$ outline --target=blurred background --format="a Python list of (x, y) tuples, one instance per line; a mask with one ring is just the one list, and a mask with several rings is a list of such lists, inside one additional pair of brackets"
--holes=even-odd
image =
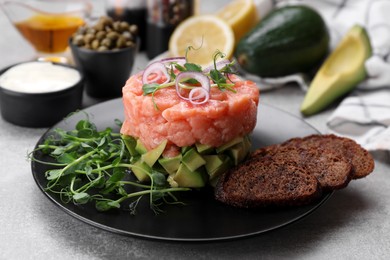
[[(0, 43), (0, 52), (1, 56), (0, 63), (0, 69), (15, 63), (35, 58), (35, 51), (33, 48), (22, 36), (11, 23), (4, 13), (0, 10), (0, 28), (2, 28), (1, 32)], [(231, 1), (228, 0), (219, 0), (207, 1), (207, 6), (203, 4), (207, 0), (198, 0), (198, 9), (200, 13), (210, 13), (214, 12), (227, 3)], [(93, 7), (92, 16), (97, 17), (106, 14), (105, 0), (91, 0)], [(134, 68), (136, 68), (138, 64), (142, 64), (148, 60), (145, 53), (143, 52), (138, 56), (140, 56), (135, 65)]]

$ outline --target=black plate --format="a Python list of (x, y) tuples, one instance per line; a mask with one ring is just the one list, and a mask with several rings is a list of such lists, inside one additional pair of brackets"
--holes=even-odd
[[(315, 210), (329, 198), (330, 194), (325, 195), (315, 203), (307, 206), (283, 209), (244, 210), (222, 205), (214, 200), (211, 193), (203, 192), (194, 193), (184, 198), (188, 205), (184, 206), (176, 206), (172, 205), (164, 207), (165, 213), (156, 215), (148, 207), (147, 203), (140, 205), (135, 216), (126, 211), (107, 212), (103, 213), (97, 212), (93, 205), (77, 206), (62, 203), (58, 196), (44, 191), (46, 180), (43, 174), (48, 167), (32, 161), (32, 171), (35, 181), (46, 196), (67, 213), (91, 225), (120, 234), (163, 240), (180, 241), (210, 241), (234, 239), (259, 234), (285, 226), (309, 214)], [(259, 109), (257, 126), (252, 135), (253, 147), (257, 148), (266, 145), (282, 142), (290, 138), (304, 136), (319, 132), (302, 120), (282, 111), (267, 105), (261, 104)], [(114, 119), (123, 119), (123, 108), (121, 99), (115, 99), (85, 109), (91, 120), (99, 127), (104, 128), (109, 126), (115, 128)], [(81, 119), (85, 118), (85, 113), (77, 113), (54, 126), (69, 130), (74, 129), (75, 124)], [(48, 134), (50, 130), (43, 135), (38, 144), (42, 143)]]

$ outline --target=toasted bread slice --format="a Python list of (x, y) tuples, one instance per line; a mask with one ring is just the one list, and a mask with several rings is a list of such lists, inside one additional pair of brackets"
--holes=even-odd
[(300, 147), (306, 149), (326, 149), (331, 150), (333, 154), (341, 157), (345, 157), (352, 165), (352, 178), (357, 179), (365, 177), (373, 171), (375, 164), (373, 159), (370, 153), (354, 141), (348, 138), (343, 137), (339, 137), (330, 133), (329, 135), (312, 135), (302, 138), (295, 138), (288, 141), (282, 144), (282, 146), (289, 146)]
[(215, 191), (215, 198), (219, 201), (235, 207), (248, 208), (271, 206), (294, 206), (307, 204), (317, 199), (323, 193), (316, 178), (305, 170), (293, 163), (289, 164), (279, 162), (270, 157), (256, 157), (249, 159), (221, 176), (217, 184)]
[(274, 145), (260, 149), (259, 149), (253, 153), (252, 157), (270, 157), (282, 164), (285, 163), (296, 163), (299, 167), (303, 168), (312, 175), (316, 177), (324, 191), (330, 191), (343, 188), (347, 186), (351, 179), (351, 165), (347, 159), (334, 153), (331, 149), (315, 148), (317, 149), (308, 148), (303, 145), (301, 147), (278, 145)]
[(343, 188), (348, 184), (350, 180), (365, 177), (374, 170), (374, 161), (371, 155), (353, 140), (333, 135), (312, 135), (302, 138), (294, 138), (282, 143), (269, 146), (255, 150), (246, 161), (221, 176), (216, 186), (215, 193), (216, 199), (222, 202), (233, 206), (245, 208), (267, 206), (303, 205), (312, 202), (324, 191), (330, 191)]

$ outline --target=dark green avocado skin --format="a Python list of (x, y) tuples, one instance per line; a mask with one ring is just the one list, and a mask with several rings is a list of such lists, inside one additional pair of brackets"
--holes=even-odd
[(242, 69), (250, 73), (263, 77), (275, 77), (288, 75), (296, 73), (306, 73), (318, 67), (328, 53), (329, 47), (329, 35), (327, 27), (321, 16), (314, 10), (308, 7), (300, 5), (301, 6), (287, 6), (275, 10), (268, 15), (240, 40), (236, 48), (235, 56)]

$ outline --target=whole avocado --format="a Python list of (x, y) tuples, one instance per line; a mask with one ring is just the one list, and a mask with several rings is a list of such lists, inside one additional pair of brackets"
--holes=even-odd
[(240, 40), (236, 49), (235, 56), (238, 62), (243, 69), (248, 72), (263, 77), (276, 77), (299, 73), (309, 72), (318, 66), (324, 59), (328, 52), (329, 46), (329, 35), (327, 27), (322, 17), (314, 9), (301, 5), (281, 7), (275, 10), (268, 15)]

